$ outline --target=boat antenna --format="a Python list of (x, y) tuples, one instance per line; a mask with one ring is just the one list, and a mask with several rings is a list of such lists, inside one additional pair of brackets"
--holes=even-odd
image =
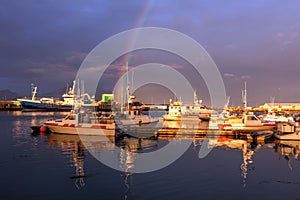
[(80, 83), (78, 78), (77, 85), (77, 89), (76, 102), (79, 103), (81, 94), (80, 93)]
[(134, 70), (132, 68), (132, 72), (131, 77), (132, 75), (131, 80), (131, 90), (129, 91), (133, 91), (133, 80), (134, 74)]
[(230, 96), (227, 96), (225, 106), (226, 110), (227, 109), (230, 101)]
[(196, 95), (196, 90), (194, 90), (194, 104), (197, 104), (198, 102), (197, 93)]
[(268, 110), (269, 113), (273, 113), (273, 110), (275, 106), (275, 98), (276, 97), (272, 96), (270, 98), (271, 109), (270, 107)]
[(84, 80), (81, 80), (81, 93), (84, 94), (85, 93), (84, 88)]
[(247, 92), (246, 83), (245, 81), (244, 90), (242, 90), (242, 96), (244, 108), (247, 109)]

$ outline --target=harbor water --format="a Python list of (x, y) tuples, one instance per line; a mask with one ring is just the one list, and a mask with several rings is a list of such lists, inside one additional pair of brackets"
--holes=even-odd
[[(42, 133), (33, 135), (30, 126), (37, 125), (53, 117), (62, 117), (64, 113), (42, 113), (18, 111), (14, 112), (0, 112), (0, 123), (1, 131), (0, 138), (1, 154), (0, 167), (1, 172), (0, 187), (0, 199), (52, 199), (179, 199), (299, 199), (300, 191), (300, 165), (298, 153), (300, 142), (296, 141), (285, 142), (276, 140), (258, 141), (223, 136), (213, 140), (214, 146), (209, 154), (203, 158), (199, 158), (199, 152), (204, 139), (193, 135), (189, 137), (185, 136), (176, 138), (178, 143), (191, 140), (191, 144), (181, 157), (162, 169), (146, 173), (129, 173), (130, 170), (118, 171), (105, 165), (93, 156), (88, 150), (90, 144), (95, 150), (114, 149), (116, 145), (125, 152), (149, 152), (158, 150), (170, 142), (175, 136), (161, 136), (141, 139), (131, 137), (117, 138), (112, 138), (113, 143), (95, 143), (92, 137), (86, 136), (86, 142), (82, 143), (82, 138), (75, 135), (51, 134)], [(128, 153), (123, 153), (118, 158), (128, 169), (133, 168), (138, 157), (129, 157)]]

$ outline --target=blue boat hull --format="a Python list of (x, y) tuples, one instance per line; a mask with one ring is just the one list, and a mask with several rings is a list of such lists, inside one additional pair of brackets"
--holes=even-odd
[(22, 101), (20, 102), (22, 106), (22, 111), (68, 111), (72, 110), (73, 106), (71, 105), (64, 105), (48, 103), (44, 103), (28, 101)]

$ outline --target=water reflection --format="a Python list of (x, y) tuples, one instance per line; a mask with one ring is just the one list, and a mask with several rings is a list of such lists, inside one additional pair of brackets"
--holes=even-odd
[(85, 185), (84, 180), (85, 175), (84, 170), (84, 162), (85, 156), (87, 152), (86, 148), (83, 145), (78, 135), (65, 135), (51, 134), (48, 138), (47, 143), (51, 146), (57, 146), (61, 148), (63, 154), (68, 156), (70, 160), (69, 159), (69, 163), (71, 167), (75, 167), (75, 174), (70, 177), (75, 179), (74, 183), (77, 189), (81, 188)]
[(131, 175), (129, 172), (134, 166), (135, 160), (138, 158), (136, 153), (141, 152), (150, 151), (154, 150), (158, 148), (157, 141), (155, 138), (136, 138), (127, 136), (117, 140), (115, 137), (110, 137), (108, 142), (104, 135), (102, 141), (100, 136), (87, 135), (87, 136), (70, 135), (58, 134), (50, 134), (47, 140), (48, 144), (51, 146), (59, 147), (62, 151), (62, 154), (68, 156), (70, 160), (70, 166), (75, 168), (75, 174), (70, 177), (75, 179), (75, 186), (79, 189), (85, 185), (84, 180), (85, 176), (84, 163), (87, 152), (88, 154), (88, 149), (93, 151), (93, 154), (100, 155), (102, 150), (114, 151), (116, 147), (120, 148), (119, 160), (120, 168), (124, 171), (126, 175), (126, 180)]
[(125, 172), (124, 175), (124, 184), (126, 188), (124, 195), (124, 199), (127, 199), (130, 194), (131, 190), (131, 179), (133, 178), (133, 174), (130, 172), (135, 166), (135, 160), (137, 159), (138, 155), (137, 153), (141, 153), (146, 152), (157, 150), (160, 146), (156, 137), (144, 138), (139, 138), (127, 136), (119, 140), (116, 144), (116, 145), (120, 147), (120, 169), (121, 169)]
[[(41, 124), (50, 118), (60, 118), (67, 113), (59, 112), (61, 113), (53, 112), (31, 112), (13, 111), (15, 112), (5, 113), (0, 113), (4, 116), (12, 116), (14, 120), (10, 123), (12, 123), (12, 137), (14, 138), (15, 142), (15, 146), (19, 146), (26, 143), (30, 142), (34, 144), (37, 142), (32, 142), (32, 138), (30, 138), (30, 133), (32, 133), (31, 126), (36, 126)], [(43, 133), (40, 134), (43, 135)], [(35, 140), (34, 137), (33, 140)]]
[(279, 141), (275, 141), (275, 145), (274, 147), (275, 151), (283, 156), (285, 160), (287, 160), (288, 167), (292, 172), (293, 166), (292, 168), (291, 160), (294, 159), (299, 160), (300, 148), (300, 141), (288, 140), (277, 140)]
[(47, 141), (50, 146), (57, 146), (61, 148), (62, 154), (67, 155), (70, 159), (70, 166), (75, 168), (75, 174), (70, 177), (75, 179), (74, 185), (75, 183), (76, 188), (80, 189), (85, 185), (84, 180), (85, 175), (84, 166), (84, 161), (89, 148), (93, 148), (95, 150), (100, 152), (103, 149), (114, 150), (115, 137), (108, 137), (109, 141), (107, 141), (104, 135), (102, 141), (100, 136), (94, 136), (90, 135), (86, 136), (71, 135), (57, 134), (50, 134)]
[[(253, 160), (252, 158), (255, 152), (259, 149), (264, 145), (264, 141), (260, 140), (261, 141), (257, 141), (255, 138), (253, 139), (248, 140), (244, 138), (242, 140), (240, 136), (232, 136), (234, 135), (216, 137), (203, 135), (182, 135), (176, 139), (185, 140), (192, 140), (193, 148), (195, 151), (199, 151), (199, 150), (203, 144), (204, 141), (208, 141), (208, 148), (220, 148), (228, 150), (240, 150), (242, 154), (242, 158), (240, 167), (241, 173), (242, 183), (243, 187), (246, 187), (246, 182), (249, 168), (251, 169), (252, 163), (253, 165)], [(174, 136), (170, 135), (165, 135), (159, 136), (158, 140), (172, 140)]]
[[(191, 141), (192, 147), (194, 150), (199, 151), (204, 141), (207, 141), (208, 147), (211, 148), (219, 148), (229, 150), (237, 150), (241, 152), (242, 158), (240, 161), (240, 166), (241, 185), (245, 188), (249, 174), (249, 170), (253, 169), (253, 156), (259, 149), (265, 145), (265, 141), (247, 137), (244, 135), (227, 135), (215, 136), (215, 137), (204, 134), (200, 134), (196, 131), (185, 131), (189, 128), (188, 124), (183, 125), (186, 129), (178, 131), (178, 127), (182, 127), (182, 124), (178, 124), (178, 122), (167, 122), (162, 129), (157, 132), (164, 130), (163, 134), (158, 134), (157, 137), (141, 138), (129, 136), (125, 136), (120, 138), (111, 137), (108, 142), (105, 138), (102, 142), (99, 136), (81, 136), (73, 135), (53, 134), (49, 135), (48, 142), (51, 145), (55, 145), (62, 149), (62, 153), (70, 158), (70, 166), (74, 168), (74, 174), (70, 177), (75, 179), (74, 185), (79, 189), (85, 186), (84, 180), (85, 176), (84, 162), (88, 151), (92, 149), (96, 154), (101, 156), (101, 151), (108, 150), (113, 152), (118, 149), (119, 168), (124, 171), (124, 185), (126, 188), (125, 196), (130, 193), (130, 181), (133, 177), (132, 171), (138, 158), (138, 153), (141, 153), (155, 151), (161, 148), (173, 140), (180, 142), (183, 140)], [(294, 158), (298, 159), (300, 150), (300, 141), (275, 141), (275, 151), (283, 155), (288, 162), (289, 169), (292, 169), (290, 159)], [(199, 123), (197, 128), (207, 126), (207, 123), (203, 124)]]

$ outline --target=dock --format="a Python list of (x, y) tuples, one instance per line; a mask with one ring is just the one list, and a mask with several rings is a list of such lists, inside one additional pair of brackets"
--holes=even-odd
[(22, 107), (19, 101), (15, 100), (0, 100), (0, 111), (18, 111), (22, 110)]

